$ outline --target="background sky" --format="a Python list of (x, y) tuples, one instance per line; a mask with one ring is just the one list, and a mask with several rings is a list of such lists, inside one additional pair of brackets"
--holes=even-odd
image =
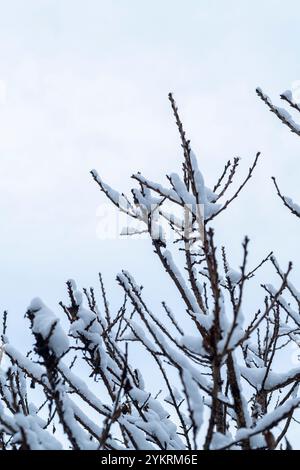
[(1, 308), (9, 311), (9, 337), (16, 345), (25, 342), (23, 316), (31, 299), (38, 295), (57, 312), (57, 302), (65, 297), (65, 281), (72, 276), (81, 287), (96, 284), (98, 271), (102, 271), (113, 305), (120, 297), (119, 287), (114, 283), (116, 273), (124, 267), (133, 273), (154, 303), (172, 295), (172, 286), (164, 281), (148, 240), (103, 239), (99, 225), (105, 199), (91, 178), (89, 171), (94, 168), (113, 186), (123, 191), (130, 189), (130, 175), (139, 170), (149, 178), (163, 181), (165, 173), (180, 170), (181, 152), (177, 132), (167, 97), (169, 91), (174, 92), (184, 124), (208, 186), (213, 186), (227, 159), (241, 156), (241, 176), (245, 175), (256, 152), (261, 151), (263, 157), (246, 191), (216, 223), (218, 239), (228, 247), (233, 265), (238, 266), (243, 235), (250, 236), (251, 262), (256, 263), (273, 248), (283, 268), (291, 258), (295, 263), (295, 283), (300, 270), (300, 255), (297, 249), (300, 229), (297, 219), (288, 213), (276, 196), (270, 177), (277, 175), (282, 191), (300, 201), (299, 177), (300, 139), (279, 123), (256, 96), (255, 87), (260, 86), (276, 100), (279, 94), (300, 78), (299, 33), (300, 3), (295, 1), (188, 0), (184, 1), (92, 0), (0, 0), (0, 192), (1, 240), (0, 261)]

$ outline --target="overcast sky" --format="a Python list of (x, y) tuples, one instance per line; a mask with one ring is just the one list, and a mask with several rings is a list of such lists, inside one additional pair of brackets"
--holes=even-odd
[(274, 98), (300, 78), (299, 59), (299, 29), (300, 5), (298, 1), (275, 1), (154, 0), (150, 2), (134, 0), (113, 1), (91, 0), (0, 0), (0, 191), (1, 237), (0, 263), (1, 307), (9, 309), (11, 326), (17, 339), (22, 336), (21, 319), (32, 297), (39, 296), (53, 308), (65, 295), (64, 282), (72, 276), (81, 287), (96, 284), (98, 270), (102, 271), (111, 296), (118, 299), (119, 289), (114, 283), (115, 274), (124, 267), (130, 270), (154, 298), (161, 300), (170, 287), (157, 277), (150, 282), (151, 274), (159, 272), (157, 261), (153, 261), (151, 246), (147, 241), (103, 240), (99, 223), (105, 199), (91, 179), (89, 171), (95, 167), (103, 178), (120, 190), (128, 190), (130, 174), (139, 170), (146, 176), (163, 181), (166, 172), (179, 170), (181, 155), (180, 145), (167, 98), (168, 91), (173, 91), (207, 185), (213, 185), (228, 158), (242, 156), (241, 174), (245, 174), (256, 152), (260, 150), (263, 156), (255, 176), (242, 196), (217, 222), (218, 236), (231, 252), (233, 261), (238, 263), (242, 238), (246, 233), (250, 236), (253, 248), (251, 254), (253, 263), (273, 248), (283, 265), (290, 259), (294, 259), (299, 269), (300, 257), (298, 251), (299, 225), (276, 198), (270, 179), (273, 174), (277, 176), (283, 191), (300, 202), (300, 192), (298, 183), (300, 139), (293, 135), (272, 116), (254, 94), (258, 84)]

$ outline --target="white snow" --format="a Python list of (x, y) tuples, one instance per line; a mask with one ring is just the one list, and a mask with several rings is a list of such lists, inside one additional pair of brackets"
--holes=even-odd
[(68, 350), (69, 346), (69, 342), (68, 338), (63, 329), (60, 325), (59, 320), (50, 309), (45, 306), (41, 299), (37, 298), (32, 300), (29, 309), (34, 315), (32, 331), (37, 334), (40, 334), (43, 338), (49, 340), (49, 346), (56, 356), (59, 357)]

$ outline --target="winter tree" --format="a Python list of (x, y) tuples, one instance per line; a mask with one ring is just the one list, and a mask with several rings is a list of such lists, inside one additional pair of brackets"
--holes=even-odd
[[(179, 133), (183, 155), (182, 172), (169, 174), (164, 182), (152, 181), (140, 173), (132, 174), (134, 185), (130, 197), (111, 188), (94, 169), (90, 174), (109, 201), (131, 221), (122, 233), (130, 237), (146, 231), (154, 253), (161, 264), (161, 282), (168, 277), (175, 286), (178, 298), (173, 301), (180, 304), (180, 316), (162, 300), (161, 311), (156, 311), (145, 301), (140, 279), (136, 279), (127, 270), (118, 273), (116, 289), (121, 297), (119, 311), (112, 311), (102, 277), (99, 275), (100, 301), (94, 288), (79, 290), (72, 279), (67, 282), (67, 301), (60, 303), (60, 310), (54, 313), (39, 298), (32, 300), (26, 314), (33, 342), (32, 351), (22, 351), (13, 344), (13, 332), (7, 328), (7, 312), (3, 314), (0, 386), (0, 444), (3, 449), (87, 449), (96, 450), (109, 449), (212, 450), (289, 449), (288, 431), (300, 402), (298, 394), (299, 367), (279, 373), (273, 365), (293, 343), (298, 347), (300, 336), (300, 295), (288, 279), (293, 265), (280, 266), (271, 252), (253, 266), (249, 266), (248, 253), (252, 246), (246, 236), (242, 245), (240, 269), (233, 269), (229, 250), (217, 245), (213, 226), (216, 218), (231, 207), (252, 176), (259, 162), (260, 154), (256, 154), (242, 181), (237, 184), (238, 158), (227, 162), (212, 188), (207, 187), (183, 127), (174, 98), (170, 93), (169, 99)], [(258, 90), (259, 95), (273, 112), (294, 132), (300, 135), (300, 129), (287, 112), (273, 105), (268, 97)], [(262, 292), (263, 303), (252, 312), (245, 299), (249, 282), (257, 282), (257, 290)], [(278, 278), (276, 287), (266, 282), (261, 285), (255, 280), (261, 267), (269, 262)], [(143, 351), (145, 362), (151, 363), (151, 373), (136, 367), (132, 350)], [(274, 179), (278, 195), (291, 211), (300, 218), (300, 207), (283, 195)], [(296, 110), (300, 109), (286, 92), (281, 98)], [(155, 394), (148, 388), (153, 376), (160, 385)], [(62, 327), (61, 314), (67, 318), (69, 325), (68, 331)], [(193, 325), (194, 336), (187, 334), (187, 325)]]

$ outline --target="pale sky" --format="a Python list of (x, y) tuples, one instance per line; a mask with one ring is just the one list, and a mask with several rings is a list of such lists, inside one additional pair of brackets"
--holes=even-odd
[(160, 272), (157, 260), (153, 260), (151, 245), (146, 241), (100, 240), (98, 209), (105, 200), (88, 173), (95, 167), (101, 176), (118, 189), (128, 191), (130, 174), (139, 170), (146, 176), (162, 181), (166, 173), (180, 169), (181, 149), (167, 98), (168, 91), (174, 91), (185, 126), (208, 186), (213, 185), (228, 158), (241, 155), (241, 176), (245, 174), (256, 152), (260, 150), (263, 155), (255, 176), (242, 196), (217, 223), (218, 239), (226, 244), (238, 266), (242, 237), (248, 233), (252, 242), (251, 259), (254, 263), (273, 248), (283, 265), (290, 259), (296, 260), (295, 272), (299, 271), (300, 257), (297, 252), (299, 225), (277, 199), (269, 177), (276, 175), (283, 191), (300, 202), (298, 182), (300, 140), (277, 121), (255, 95), (255, 87), (259, 85), (276, 100), (279, 94), (300, 78), (298, 29), (299, 31), (300, 5), (298, 1), (172, 0), (156, 1), (118, 0), (0, 0), (0, 191), (1, 241), (0, 260), (1, 308), (10, 310), (10, 340), (23, 338), (23, 315), (32, 297), (39, 296), (53, 309), (65, 295), (64, 282), (72, 276), (80, 286), (95, 285), (98, 271), (102, 270), (110, 296), (119, 299), (119, 288), (114, 282), (115, 274), (123, 268), (129, 269), (148, 290), (149, 297), (161, 301), (170, 291), (170, 285), (157, 276), (151, 281), (152, 274)]

